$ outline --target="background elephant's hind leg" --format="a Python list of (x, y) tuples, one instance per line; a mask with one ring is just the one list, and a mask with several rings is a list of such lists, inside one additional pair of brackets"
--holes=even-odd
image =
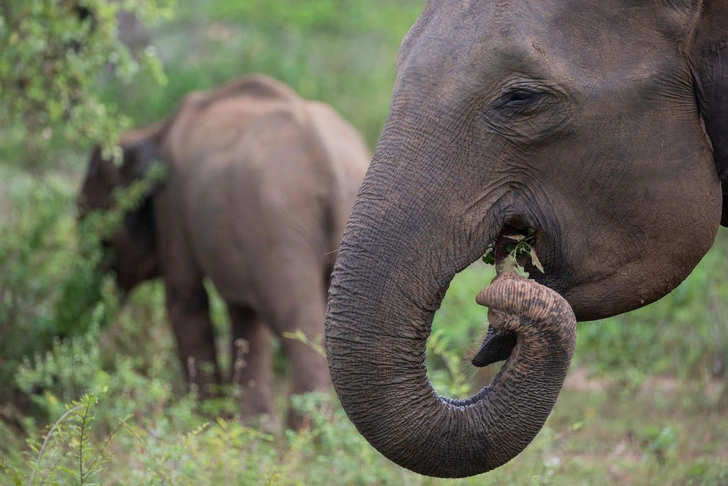
[[(320, 391), (326, 392), (330, 389), (330, 378), (323, 349), (323, 328), (325, 312), (325, 299), (323, 279), (310, 278), (287, 287), (292, 291), (279, 293), (290, 298), (276, 309), (276, 317), (273, 321), (274, 330), (280, 339), (282, 348), (290, 363), (292, 379), (291, 396), (302, 395), (309, 392)], [(307, 425), (308, 420), (290, 405), (288, 415), (288, 424), (290, 428), (299, 429)], [(294, 275), (320, 275), (318, 271), (310, 270), (306, 271), (290, 272)]]
[(182, 284), (165, 281), (167, 305), (169, 316), (178, 346), (183, 369), (192, 390), (198, 393), (201, 399), (211, 398), (219, 393), (219, 386), (222, 380), (218, 365), (215, 347), (213, 328), (209, 313), (209, 302), (207, 293), (201, 278)]
[(254, 310), (246, 306), (229, 305), (228, 309), (231, 319), (232, 328), (231, 379), (239, 394), (240, 409), (243, 420), (249, 421), (256, 417), (267, 416), (268, 426), (275, 426), (274, 416), (272, 362), (272, 335), (269, 329)]

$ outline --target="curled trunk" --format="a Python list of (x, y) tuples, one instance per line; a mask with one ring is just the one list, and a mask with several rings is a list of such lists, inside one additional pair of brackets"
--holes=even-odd
[(425, 315), (416, 316), (422, 309), (410, 302), (404, 302), (396, 308), (386, 305), (388, 317), (396, 319), (405, 311), (415, 316), (409, 321), (401, 316), (397, 324), (372, 322), (366, 310), (368, 299), (366, 289), (357, 289), (358, 278), (349, 270), (348, 255), (342, 255), (334, 277), (326, 329), (326, 350), (333, 382), (342, 404), (353, 423), (370, 443), (393, 462), (421, 474), (439, 477), (466, 477), (489, 471), (509, 461), (524, 449), (541, 429), (559, 394), (573, 354), (576, 332), (576, 320), (570, 307), (562, 297), (550, 289), (511, 273), (503, 273), (478, 295), (477, 303), (489, 307), (489, 325), (499, 330), (516, 332), (517, 344), (504, 366), (490, 385), (468, 399), (456, 400), (438, 396), (427, 377), (424, 362), (425, 348), (430, 322), (425, 333), (419, 328)]

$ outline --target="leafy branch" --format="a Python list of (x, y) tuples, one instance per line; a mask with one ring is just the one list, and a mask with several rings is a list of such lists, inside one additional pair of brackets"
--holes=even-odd
[[(43, 442), (31, 467), (32, 471), (27, 480), (27, 486), (32, 486), (37, 471), (44, 471), (44, 475), (41, 479), (41, 484), (47, 481), (49, 477), (58, 471), (74, 477), (76, 484), (82, 485), (89, 484), (91, 479), (99, 474), (103, 466), (108, 460), (107, 449), (115, 435), (128, 420), (130, 415), (123, 419), (109, 434), (101, 447), (96, 450), (93, 445), (90, 434), (90, 426), (94, 418), (92, 411), (93, 407), (97, 405), (98, 401), (97, 395), (90, 391), (65, 412), (52, 426), (46, 435)], [(51, 439), (56, 431), (55, 452), (62, 452), (56, 461), (49, 466), (41, 468), (41, 460), (51, 447)], [(77, 471), (62, 465), (61, 460), (68, 455), (62, 451), (67, 448), (74, 452), (74, 456), (77, 463)], [(60, 427), (64, 421), (80, 410), (80, 417), (72, 421), (68, 429)], [(20, 484), (21, 473), (13, 468), (5, 466), (6, 471), (12, 473), (16, 484)]]
[(40, 156), (53, 140), (69, 141), (83, 145), (90, 141), (101, 142), (109, 148), (130, 121), (121, 115), (117, 106), (103, 102), (96, 93), (97, 83), (111, 70), (127, 83), (140, 71), (149, 72), (160, 85), (166, 82), (159, 59), (151, 45), (139, 49), (122, 44), (117, 35), (119, 13), (122, 9), (142, 20), (170, 18), (176, 0), (126, 0), (115, 2), (104, 0), (33, 0), (0, 3), (0, 90), (4, 95), (0, 101), (0, 131), (11, 130), (21, 135), (32, 155)]
[(524, 262), (530, 260), (531, 264), (542, 273), (544, 273), (544, 269), (536, 253), (534, 246), (537, 231), (533, 228), (529, 228), (526, 234), (521, 234), (503, 235), (502, 237), (512, 241), (504, 247), (508, 254), (500, 263), (496, 263), (496, 245), (492, 243), (487, 247), (485, 255), (482, 257), (482, 261), (487, 264), (495, 265), (498, 273), (505, 271), (516, 271), (522, 274), (526, 274), (525, 270), (520, 262)]

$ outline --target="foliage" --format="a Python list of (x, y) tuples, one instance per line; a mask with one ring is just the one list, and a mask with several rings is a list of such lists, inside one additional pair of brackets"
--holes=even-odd
[[(27, 484), (32, 484), (37, 473), (40, 482), (59, 483), (59, 477), (70, 477), (62, 483), (72, 483), (80, 485), (95, 484), (91, 482), (100, 472), (103, 466), (109, 459), (107, 448), (119, 428), (114, 429), (98, 448), (94, 446), (91, 434), (91, 426), (94, 419), (92, 408), (97, 403), (97, 397), (92, 393), (88, 393), (78, 401), (73, 402), (65, 413), (51, 426), (44, 439), (42, 445), (30, 441), (30, 449), (36, 456), (27, 479)], [(6, 464), (5, 468), (16, 484), (20, 484), (26, 473)], [(63, 423), (67, 420), (68, 424)]]
[(442, 327), (433, 331), (427, 342), (428, 375), (434, 388), (439, 394), (455, 398), (466, 398), (474, 392), (471, 380), (467, 379), (464, 369), (462, 357), (451, 344), (451, 339)]
[[(375, 451), (356, 431), (332, 395), (317, 393), (295, 398), (294, 407), (309, 418), (311, 426), (299, 432), (269, 433), (247, 426), (234, 417), (207, 420), (198, 413), (194, 397), (173, 395), (162, 377), (148, 377), (129, 371), (110, 375), (100, 372), (89, 382), (93, 392), (56, 410), (56, 424), (30, 433), (29, 447), (21, 460), (4, 457), (0, 463), (0, 476), (21, 485), (34, 473), (36, 478), (57, 478), (61, 484), (85, 484), (90, 471), (98, 472), (92, 479), (107, 484), (244, 484), (261, 482), (274, 485), (331, 484), (333, 478), (340, 484), (411, 484), (415, 485), (464, 484), (604, 484), (620, 480), (629, 484), (722, 484), (728, 471), (720, 462), (728, 432), (719, 420), (713, 428), (698, 417), (709, 412), (710, 406), (702, 405), (679, 422), (656, 407), (665, 401), (665, 396), (637, 396), (629, 402), (610, 402), (605, 394), (582, 395), (566, 390), (546, 426), (524, 453), (505, 466), (483, 476), (458, 480), (429, 479), (395, 467)], [(714, 448), (715, 458), (710, 455), (693, 459), (683, 451), (702, 446)], [(88, 377), (95, 364), (78, 364)], [(83, 457), (85, 475), (81, 476), (80, 459)], [(610, 415), (623, 417), (622, 421), (609, 420)]]
[[(4, 457), (2, 464), (6, 477), (18, 483), (34, 476), (52, 482), (88, 484), (90, 479), (103, 477), (103, 483), (158, 484), (245, 484), (265, 478), (270, 484), (315, 484), (333, 470), (348, 484), (376, 484), (382, 479), (388, 483), (397, 472), (392, 466), (380, 467), (378, 455), (353, 428), (341, 409), (327, 394), (312, 394), (295, 398), (294, 407), (311, 419), (311, 427), (299, 433), (288, 431), (284, 434), (272, 435), (247, 426), (236, 419), (217, 418), (210, 423), (199, 415), (194, 395), (175, 396), (159, 377), (146, 377), (130, 370), (128, 359), (124, 358), (113, 376), (99, 369), (99, 361), (83, 360), (69, 370), (66, 363), (50, 357), (43, 360), (41, 367), (55, 375), (66, 373), (85, 378), (91, 392), (65, 407), (57, 402), (46, 401), (59, 419), (47, 429), (35, 432), (31, 424), (26, 425), (30, 434), (29, 447), (23, 461), (10, 462)], [(69, 356), (78, 351), (70, 341), (59, 343), (58, 355)], [(98, 341), (89, 340), (83, 344), (91, 354), (97, 354)], [(357, 467), (362, 460), (378, 467)]]
[(56, 415), (60, 407), (87, 392), (90, 383), (94, 383), (96, 375), (99, 371), (100, 355), (98, 347), (92, 345), (98, 338), (98, 328), (83, 336), (72, 338), (64, 342), (58, 338), (54, 339), (53, 348), (43, 356), (38, 353), (33, 361), (26, 357), (18, 368), (15, 378), (18, 385), (21, 390), (31, 395), (32, 399), (48, 412), (48, 416)]
[(496, 263), (496, 246), (492, 243), (488, 245), (485, 255), (482, 257), (482, 261), (487, 264), (495, 265), (499, 273), (503, 271), (516, 271), (521, 274), (528, 276), (524, 269), (524, 265), (529, 262), (543, 274), (544, 270), (533, 246), (537, 231), (533, 228), (528, 228), (526, 234), (518, 233), (502, 235), (502, 238), (509, 240), (511, 242), (505, 245), (505, 250), (508, 254), (501, 263)]
[(56, 336), (69, 336), (90, 329), (96, 304), (113, 301), (113, 291), (95, 269), (100, 251), (92, 253), (86, 258), (80, 258), (73, 238), (74, 222), (69, 209), (69, 196), (66, 187), (53, 180), (37, 183), (30, 180), (15, 200), (16, 213), (7, 224), (0, 227), (0, 320), (4, 323), (0, 335), (0, 380), (4, 385), (2, 389), (3, 399), (7, 400), (12, 387), (7, 386), (23, 357), (48, 348)]
[[(68, 361), (58, 354), (60, 340), (80, 335), (85, 339), (97, 339), (99, 334), (93, 330), (109, 324), (117, 312), (119, 294), (111, 281), (113, 277), (100, 271), (108, 257), (102, 250), (102, 242), (121, 222), (126, 212), (137, 207), (149, 186), (164, 177), (164, 171), (156, 169), (150, 171), (148, 176), (115, 193), (116, 206), (113, 211), (91, 213), (78, 225), (74, 216), (68, 186), (57, 180), (31, 181), (16, 195), (11, 195), (17, 214), (0, 229), (0, 318), (4, 324), (0, 333), (0, 383), (5, 383), (0, 394), (7, 401), (17, 388), (10, 384), (17, 368), (22, 364), (25, 371), (39, 365), (39, 357), (46, 349), (64, 364), (55, 368), (68, 371), (77, 369), (76, 359), (94, 359), (93, 355), (83, 351), (81, 343)], [(53, 383), (64, 388), (61, 398), (62, 403), (77, 398), (85, 391), (86, 377), (81, 377), (75, 387), (63, 376), (47, 376), (34, 385), (20, 386), (26, 393), (32, 390), (45, 390)], [(30, 363), (29, 356), (36, 356), (35, 365)]]
[(174, 0), (136, 1), (110, 2), (106, 0), (31, 0), (20, 2), (3, 2), (0, 11), (0, 90), (4, 95), (0, 104), (0, 131), (21, 130), (20, 136), (31, 156), (30, 162), (34, 163), (43, 153), (41, 149), (54, 139), (63, 143), (83, 144), (104, 142), (109, 147), (116, 141), (119, 132), (129, 121), (119, 116), (117, 106), (99, 101), (94, 90), (95, 83), (110, 65), (115, 74), (127, 83), (142, 67), (163, 84), (164, 76), (153, 48), (147, 48), (135, 55), (116, 37), (117, 15), (121, 7), (144, 19), (167, 17), (171, 14)]

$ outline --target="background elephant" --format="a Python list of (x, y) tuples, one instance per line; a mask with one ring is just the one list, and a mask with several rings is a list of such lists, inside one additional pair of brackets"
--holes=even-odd
[[(131, 131), (122, 135), (123, 163), (118, 168), (97, 149), (93, 152), (79, 198), (80, 213), (112, 207), (112, 191), (143, 177), (154, 160), (162, 161), (168, 171), (167, 180), (151, 189), (138, 209), (132, 211), (106, 244), (113, 250), (117, 283), (126, 293), (147, 279), (162, 277), (165, 284), (167, 309), (187, 377), (205, 398), (222, 379), (217, 361), (204, 278), (209, 278), (227, 305), (232, 325), (233, 362), (241, 351), (241, 339), (247, 342), (244, 367), (231, 370), (232, 380), (243, 388), (241, 407), (243, 415), (272, 414), (271, 330), (278, 336), (299, 330), (312, 341), (322, 334), (326, 293), (333, 262), (351, 205), (369, 161), (369, 153), (360, 135), (327, 104), (302, 100), (285, 85), (259, 74), (231, 82), (211, 91), (190, 93), (172, 116), (145, 129)], [(326, 389), (330, 384), (325, 360), (309, 345), (294, 339), (282, 339), (282, 348), (292, 364), (294, 394)], [(206, 364), (211, 364), (212, 373), (205, 373)]]
[[(396, 463), (426, 475), (454, 477), (483, 473), (508, 461), (528, 445), (550, 413), (569, 364), (575, 320), (593, 320), (632, 310), (661, 298), (685, 279), (712, 244), (720, 223), (727, 223), (724, 198), (728, 185), (728, 2), (712, 0), (578, 3), (566, 0), (519, 0), (514, 2), (431, 0), (401, 45), (391, 110), (378, 147), (354, 205), (333, 276), (326, 322), (326, 349), (335, 388), (349, 417), (371, 444)], [(534, 245), (545, 272), (526, 265), (533, 279), (499, 278), (478, 301), (490, 307), (491, 327), (477, 361), (480, 366), (511, 356), (491, 386), (460, 402), (436, 395), (428, 380), (423, 362), (432, 319), (454, 275), (478, 259), (494, 244), (497, 262), (502, 263), (509, 235), (535, 233)]]

